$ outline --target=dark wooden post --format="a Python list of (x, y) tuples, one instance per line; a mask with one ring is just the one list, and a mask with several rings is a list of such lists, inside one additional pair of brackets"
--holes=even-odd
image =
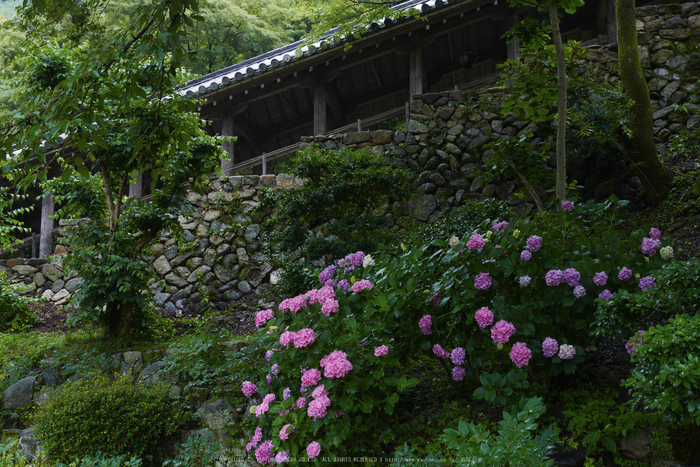
[(324, 84), (319, 83), (314, 86), (314, 136), (325, 134), (326, 130), (326, 92)]
[(412, 104), (414, 95), (423, 95), (423, 68), (422, 52), (420, 48), (409, 50), (409, 95), (410, 101)]
[[(223, 142), (223, 151), (228, 155), (228, 160), (224, 159), (221, 160), (221, 166), (223, 173), (223, 175), (227, 177), (233, 175), (232, 170), (234, 163), (234, 142)], [(223, 119), (221, 133), (222, 136), (234, 136), (234, 117), (232, 113)]]
[(39, 249), (39, 257), (50, 256), (53, 252), (52, 231), (54, 226), (54, 221), (52, 218), (54, 214), (55, 210), (54, 200), (52, 195), (49, 191), (42, 200), (41, 209), (41, 225), (40, 223), (41, 235)]
[[(506, 44), (507, 50), (507, 59), (512, 60), (517, 60), (520, 54), (519, 47), (519, 42), (513, 40)], [(509, 15), (507, 19), (507, 25), (508, 29), (512, 29), (516, 25), (518, 21), (518, 16), (516, 12), (515, 14)], [(506, 86), (512, 86), (513, 82), (512, 78), (506, 81)]]
[(141, 173), (137, 173), (136, 177), (134, 182), (129, 184), (129, 197), (135, 198), (139, 198), (142, 196), (143, 184), (143, 177)]

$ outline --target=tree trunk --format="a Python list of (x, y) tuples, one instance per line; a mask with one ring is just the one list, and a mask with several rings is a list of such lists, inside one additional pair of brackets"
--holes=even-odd
[(634, 169), (638, 174), (645, 191), (646, 199), (653, 205), (659, 204), (665, 194), (667, 181), (666, 171), (658, 156), (653, 139), (653, 125), (651, 105), (647, 85), (641, 69), (637, 39), (635, 5), (633, 0), (616, 0), (616, 11), (617, 33), (620, 77), (627, 96), (632, 102), (630, 113), (629, 124), (632, 136), (632, 150), (629, 155)]
[(564, 51), (559, 27), (557, 5), (556, 0), (548, 0), (548, 11), (550, 19), (552, 31), (552, 39), (555, 46), (557, 65), (558, 87), (558, 114), (556, 144), (556, 185), (557, 211), (561, 211), (561, 203), (566, 197), (566, 164), (565, 141), (567, 98), (567, 90), (566, 67)]

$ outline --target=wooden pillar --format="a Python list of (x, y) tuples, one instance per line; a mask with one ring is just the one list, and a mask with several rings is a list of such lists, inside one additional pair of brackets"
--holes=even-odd
[(129, 184), (129, 197), (136, 198), (141, 198), (143, 191), (143, 176), (141, 173), (137, 173), (136, 177), (134, 182)]
[(52, 232), (54, 225), (54, 221), (52, 218), (55, 212), (55, 206), (52, 194), (50, 192), (42, 199), (41, 210), (41, 225), (40, 223), (41, 234), (39, 248), (39, 258), (53, 254)]
[[(519, 43), (515, 39), (506, 44), (507, 50), (507, 59), (512, 60), (516, 60), (520, 57)], [(512, 29), (516, 25), (518, 21), (518, 16), (516, 12), (515, 14), (509, 15), (507, 19), (507, 28)], [(506, 81), (506, 86), (512, 86), (513, 82), (512, 78)]]
[[(228, 160), (222, 158), (221, 163), (221, 168), (223, 172), (223, 175), (227, 177), (233, 175), (232, 170), (234, 163), (234, 142), (223, 142), (223, 151), (227, 154)], [(232, 113), (231, 113), (222, 120), (221, 136), (234, 136), (234, 117)]]
[(327, 103), (325, 85), (323, 84), (315, 84), (314, 89), (314, 136), (325, 134), (326, 130), (326, 109)]
[[(615, 0), (606, 0), (607, 7), (606, 16), (606, 26), (607, 34), (616, 34), (617, 30), (616, 21)], [(617, 38), (613, 38), (607, 42), (617, 42)]]
[(422, 52), (420, 48), (410, 50), (409, 55), (409, 97), (411, 104), (413, 101), (413, 95), (423, 95), (423, 83), (424, 79), (423, 72), (424, 67), (422, 57)]

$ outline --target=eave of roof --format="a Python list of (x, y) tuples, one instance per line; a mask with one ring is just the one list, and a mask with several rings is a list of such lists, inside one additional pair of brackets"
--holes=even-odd
[[(189, 82), (180, 88), (180, 93), (189, 97), (204, 97), (208, 93), (212, 93), (226, 87), (267, 73), (306, 58), (334, 48), (342, 47), (355, 39), (345, 37), (339, 40), (333, 41), (321, 40), (305, 47), (303, 40), (297, 41), (225, 68), (221, 69)], [(423, 15), (428, 15), (438, 10), (470, 0), (409, 0), (393, 8), (407, 11), (412, 8), (420, 9)], [(362, 39), (408, 21), (414, 20), (409, 15), (397, 20), (375, 23), (363, 34)], [(334, 29), (325, 34), (324, 39), (330, 36), (337, 31)]]

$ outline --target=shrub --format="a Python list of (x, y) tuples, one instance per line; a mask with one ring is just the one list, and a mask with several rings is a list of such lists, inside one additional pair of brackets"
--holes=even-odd
[(37, 436), (42, 442), (43, 449), (49, 458), (55, 461), (68, 462), (100, 451), (110, 455), (138, 456), (151, 461), (157, 441), (175, 432), (178, 410), (168, 401), (169, 391), (165, 386), (146, 386), (134, 384), (130, 377), (120, 377), (112, 382), (103, 376), (90, 380), (68, 382), (59, 388), (55, 397), (37, 409), (34, 420)]
[(696, 351), (700, 345), (700, 314), (692, 315), (682, 314), (670, 319), (668, 324), (652, 326), (637, 340), (642, 344), (627, 348), (631, 351), (632, 361), (636, 364), (624, 385), (630, 389), (634, 405), (662, 412), (674, 421), (688, 421), (700, 426), (700, 403), (697, 395), (700, 391), (700, 359)]
[(34, 316), (28, 306), (29, 299), (20, 293), (18, 288), (23, 286), (10, 285), (6, 281), (7, 277), (5, 272), (0, 272), (0, 332), (13, 331), (20, 331), (30, 326), (34, 321)]

